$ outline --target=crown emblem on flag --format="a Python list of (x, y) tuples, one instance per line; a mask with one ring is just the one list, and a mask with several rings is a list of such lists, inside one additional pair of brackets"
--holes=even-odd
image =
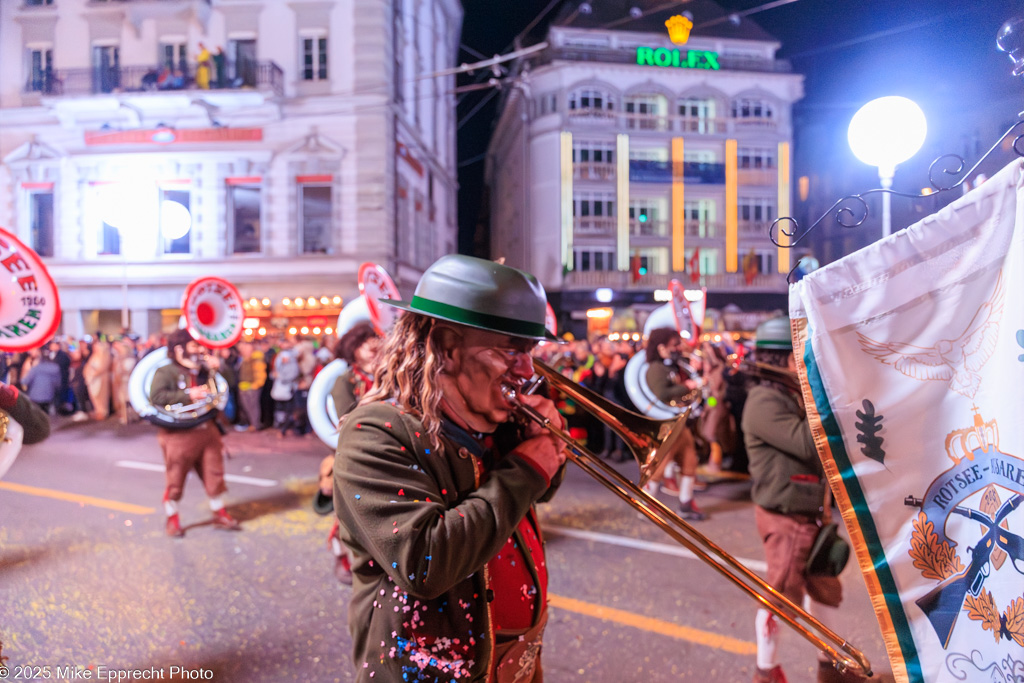
[(693, 23), (691, 19), (681, 15), (675, 15), (667, 20), (665, 24), (668, 29), (670, 40), (675, 44), (684, 44), (688, 41), (691, 29), (693, 28)]
[(954, 465), (959, 465), (965, 458), (973, 461), (975, 451), (987, 451), (991, 448), (998, 449), (999, 443), (998, 427), (996, 420), (985, 422), (979, 412), (978, 407), (972, 407), (974, 414), (973, 419), (974, 423), (972, 427), (952, 431), (946, 436), (945, 447), (948, 457), (953, 461)]

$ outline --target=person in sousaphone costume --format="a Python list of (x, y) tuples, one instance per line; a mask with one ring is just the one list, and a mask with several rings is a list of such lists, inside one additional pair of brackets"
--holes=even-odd
[[(813, 600), (817, 617), (821, 620), (823, 607), (837, 608), (842, 600), (842, 586), (837, 576), (809, 575), (805, 568), (819, 528), (817, 520), (827, 485), (805, 413), (801, 394), (790, 387), (765, 378), (750, 390), (743, 412), (742, 426), (749, 459), (756, 524), (764, 546), (767, 568), (766, 581), (798, 605), (808, 597)], [(757, 361), (796, 373), (789, 317), (782, 316), (762, 322), (756, 329), (755, 356)], [(757, 666), (753, 683), (786, 683), (787, 679), (776, 659), (777, 642), (780, 625), (772, 613), (762, 607), (756, 615)], [(852, 672), (842, 674), (821, 654), (817, 682), (822, 683), (852, 683), (866, 680), (862, 675)]]
[[(697, 388), (681, 378), (679, 367), (682, 357), (683, 340), (675, 329), (664, 327), (652, 330), (648, 338), (647, 353), (648, 367), (646, 381), (651, 392), (659, 401), (671, 405), (684, 398)], [(691, 521), (702, 521), (708, 517), (697, 505), (693, 494), (698, 485), (696, 479), (698, 456), (692, 434), (688, 430), (683, 433), (679, 448), (672, 455), (672, 461), (678, 466), (681, 473), (678, 480), (679, 513), (682, 518)], [(649, 485), (649, 492), (656, 491), (656, 476)]]
[[(339, 420), (350, 412), (373, 385), (373, 375), (380, 348), (380, 338), (372, 323), (365, 321), (357, 324), (342, 336), (337, 345), (337, 356), (348, 364), (348, 369), (336, 380), (331, 393)], [(319, 490), (314, 500), (314, 510), (321, 514), (327, 514), (333, 511), (333, 467), (335, 455), (324, 457), (319, 469)], [(335, 559), (335, 575), (340, 583), (348, 585), (352, 584), (351, 561), (339, 537), (339, 523), (336, 517), (328, 536), (328, 546)]]
[[(214, 418), (218, 412), (214, 409), (208, 414), (212, 417), (191, 428), (175, 429), (160, 427), (158, 439), (164, 454), (167, 484), (163, 500), (167, 517), (166, 533), (174, 537), (184, 536), (179, 517), (178, 506), (188, 472), (194, 469), (202, 481), (214, 514), (213, 523), (218, 529), (239, 530), (241, 525), (227, 513), (221, 497), (227, 490), (224, 477), (224, 450), (220, 431)], [(205, 384), (210, 373), (218, 370), (219, 360), (211, 355), (203, 360), (203, 348), (185, 329), (180, 329), (168, 336), (167, 353), (172, 362), (159, 368), (154, 374), (149, 393), (150, 402), (158, 406), (185, 405), (203, 400), (209, 393)]]
[[(406, 311), (386, 338), (373, 389), (342, 424), (334, 470), (334, 502), (343, 540), (353, 555), (354, 588), (349, 613), (357, 681), (443, 680), (537, 683), (543, 680), (540, 653), (547, 612), (547, 570), (534, 504), (552, 495), (564, 473), (565, 445), (536, 422), (520, 425), (508, 422), (517, 408), (505, 392), (509, 385), (518, 386), (535, 374), (530, 352), (539, 340), (554, 339), (545, 329), (546, 295), (533, 275), (486, 260), (456, 255), (439, 258), (423, 275), (410, 302), (381, 300)], [(522, 394), (518, 399), (564, 430), (566, 424), (548, 398)]]

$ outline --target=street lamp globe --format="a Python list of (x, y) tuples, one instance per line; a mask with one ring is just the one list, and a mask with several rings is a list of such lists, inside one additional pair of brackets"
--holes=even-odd
[[(910, 99), (899, 96), (887, 96), (870, 101), (858, 110), (851, 121), (848, 130), (848, 141), (855, 156), (864, 163), (878, 168), (879, 176), (883, 189), (891, 189), (896, 166), (909, 159), (921, 149), (927, 132), (926, 117), (920, 107)], [(890, 193), (883, 193), (883, 235), (888, 236), (891, 230)]]

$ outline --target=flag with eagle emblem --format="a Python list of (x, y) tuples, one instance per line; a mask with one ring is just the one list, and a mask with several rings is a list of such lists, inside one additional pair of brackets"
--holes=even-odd
[(980, 186), (927, 219), (809, 274), (790, 288), (790, 311), (798, 369), (814, 439), (848, 530), (879, 621), (896, 680), (908, 683), (967, 681), (1018, 681), (1024, 674), (1024, 404), (1024, 270), (1024, 160), (1017, 160)]

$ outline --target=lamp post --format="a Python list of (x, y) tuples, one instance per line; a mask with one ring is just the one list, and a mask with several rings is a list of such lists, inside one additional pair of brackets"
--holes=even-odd
[[(911, 100), (898, 96), (887, 96), (870, 101), (859, 109), (850, 122), (848, 133), (848, 141), (855, 156), (865, 164), (877, 167), (882, 188), (886, 190), (891, 189), (896, 166), (910, 158), (920, 150), (927, 132), (927, 123), (923, 112), (918, 105)], [(883, 237), (891, 235), (891, 197), (889, 191), (882, 194), (882, 211)]]

